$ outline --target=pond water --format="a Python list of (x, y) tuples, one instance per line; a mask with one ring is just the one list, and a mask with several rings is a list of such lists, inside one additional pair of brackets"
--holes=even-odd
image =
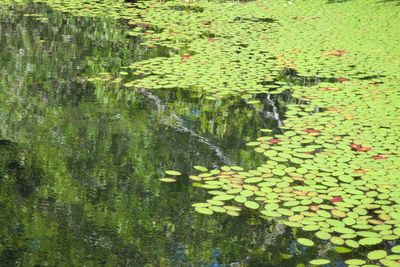
[[(126, 7), (123, 1), (47, 1), (48, 5), (21, 0), (19, 5), (7, 0), (0, 0), (0, 266), (288, 266), (360, 266), (366, 262), (398, 267), (400, 247), (395, 247), (400, 235), (400, 194), (398, 188), (398, 119), (395, 114), (400, 110), (398, 94), (393, 85), (399, 72), (393, 64), (400, 54), (395, 48), (396, 27), (378, 28), (366, 24), (361, 27), (353, 19), (369, 22), (374, 9), (368, 6), (361, 12), (362, 1), (275, 1), (264, 14), (264, 1), (199, 1), (181, 5), (172, 1), (139, 1), (136, 12)], [(167, 170), (177, 170), (182, 173), (174, 184), (160, 182)], [(382, 14), (395, 14), (385, 5), (375, 19), (383, 25), (389, 25)], [(352, 23), (348, 31), (335, 28), (337, 16)], [(325, 21), (313, 24), (322, 17), (306, 10), (324, 11)], [(350, 41), (353, 31), (359, 31), (361, 41)], [(196, 166), (205, 166), (212, 172), (200, 174)], [(230, 204), (242, 211), (228, 215)], [(376, 38), (364, 35), (367, 25)], [(312, 40), (326, 37), (307, 45), (301, 38)]]

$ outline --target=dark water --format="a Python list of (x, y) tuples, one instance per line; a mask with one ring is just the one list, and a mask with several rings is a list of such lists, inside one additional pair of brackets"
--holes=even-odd
[[(226, 215), (208, 216), (197, 214), (190, 205), (205, 199), (205, 192), (191, 187), (187, 177), (193, 165), (203, 165), (210, 168), (232, 163), (247, 167), (260, 165), (261, 157), (245, 144), (261, 135), (259, 128), (276, 128), (277, 121), (268, 117), (273, 107), (265, 96), (258, 96), (262, 103), (256, 106), (248, 105), (243, 100), (229, 99), (221, 101), (207, 100), (201, 93), (175, 90), (153, 92), (144, 90), (133, 92), (119, 86), (87, 82), (87, 78), (102, 72), (117, 74), (122, 66), (128, 65), (134, 61), (171, 53), (162, 49), (147, 50), (141, 47), (139, 40), (128, 39), (124, 33), (125, 29), (116, 21), (75, 17), (50, 10), (41, 4), (25, 7), (1, 7), (0, 13), (0, 266), (293, 266), (326, 252), (308, 250), (292, 241), (290, 230), (262, 219), (258, 214), (248, 211), (235, 219)], [(177, 169), (185, 174), (174, 184), (162, 184), (158, 180), (166, 169)], [(282, 117), (288, 95), (280, 95), (272, 98)], [(281, 253), (296, 255), (292, 259), (284, 260)], [(39, 18), (23, 14), (40, 14)]]

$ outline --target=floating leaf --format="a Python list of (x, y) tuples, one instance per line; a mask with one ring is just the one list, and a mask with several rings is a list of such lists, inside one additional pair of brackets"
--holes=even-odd
[(383, 250), (376, 250), (369, 252), (367, 255), (368, 259), (371, 260), (376, 260), (384, 258), (387, 256), (387, 252)]
[(202, 166), (194, 166), (192, 167), (201, 172), (207, 172), (208, 170), (208, 169)]
[(176, 182), (176, 179), (172, 178), (161, 178), (157, 180), (160, 180), (158, 181), (169, 183)]
[(225, 213), (226, 211), (223, 207), (217, 206), (211, 206), (207, 208), (215, 212), (221, 213)]
[(397, 245), (393, 247), (392, 246), (391, 250), (393, 253), (397, 253), (400, 254), (400, 245)]
[(352, 251), (352, 250), (346, 247), (338, 246), (335, 248), (336, 252), (337, 252), (341, 254), (348, 253)]
[(359, 240), (359, 244), (365, 246), (370, 246), (378, 244), (382, 242), (383, 240), (381, 238), (377, 237), (370, 237), (368, 238), (363, 238)]
[(348, 259), (350, 260), (346, 260), (345, 263), (348, 265), (355, 265), (357, 266), (362, 265), (366, 263), (366, 261), (361, 259)]
[(172, 170), (168, 170), (164, 172), (168, 175), (174, 176), (178, 176), (182, 174), (181, 173), (177, 171)]
[(315, 260), (311, 260), (310, 263), (312, 265), (320, 266), (321, 265), (325, 265), (330, 263), (330, 260), (326, 259), (313, 259)]
[(298, 238), (297, 241), (299, 244), (310, 247), (313, 246), (314, 246), (314, 242), (312, 240), (305, 238)]
[(321, 230), (321, 231), (316, 232), (315, 235), (320, 239), (325, 240), (329, 240), (331, 238), (331, 234), (327, 232)]
[(211, 209), (203, 207), (196, 207), (195, 210), (200, 213), (204, 214), (209, 215), (213, 214), (213, 211)]
[(241, 214), (237, 211), (232, 210), (228, 210), (227, 213), (228, 215), (236, 217), (240, 215)]
[(220, 195), (214, 196), (213, 198), (214, 200), (225, 201), (230, 200), (236, 197), (234, 195), (222, 194)]
[(243, 203), (245, 204), (244, 205), (249, 208), (252, 209), (257, 209), (261, 206), (259, 204), (253, 201), (247, 201)]

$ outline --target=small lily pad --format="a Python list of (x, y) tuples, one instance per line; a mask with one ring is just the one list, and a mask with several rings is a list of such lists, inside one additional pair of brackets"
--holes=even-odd
[(313, 259), (315, 260), (311, 260), (309, 263), (312, 265), (320, 266), (321, 265), (325, 265), (330, 263), (330, 260), (326, 259)]
[(213, 211), (211, 209), (203, 207), (196, 207), (195, 210), (200, 213), (204, 214), (209, 215), (213, 214)]
[(256, 202), (252, 201), (247, 201), (243, 203), (245, 204), (244, 205), (249, 208), (252, 209), (257, 209), (261, 206)]
[(312, 240), (305, 238), (298, 238), (297, 241), (299, 244), (310, 247), (314, 246), (314, 242)]
[(160, 180), (158, 181), (169, 183), (176, 182), (176, 179), (172, 178), (161, 178), (157, 180)]
[(359, 244), (365, 246), (370, 246), (378, 244), (382, 242), (383, 240), (381, 238), (375, 237), (371, 237), (369, 238), (364, 238), (359, 240)]
[(202, 166), (194, 166), (193, 168), (201, 172), (207, 172), (208, 170), (208, 169)]
[(376, 250), (372, 251), (367, 254), (367, 258), (370, 260), (376, 260), (384, 258), (387, 256), (387, 252), (384, 250)]
[(178, 176), (181, 175), (181, 172), (172, 170), (168, 170), (164, 172), (168, 175), (174, 176)]
[(354, 265), (358, 266), (362, 265), (366, 263), (366, 261), (361, 259), (348, 259), (350, 260), (346, 260), (345, 263), (348, 265)]
[(400, 245), (397, 245), (393, 247), (392, 246), (391, 250), (393, 253), (397, 253), (400, 254)]

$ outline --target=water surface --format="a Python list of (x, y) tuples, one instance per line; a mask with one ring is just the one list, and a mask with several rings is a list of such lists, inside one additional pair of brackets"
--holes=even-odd
[[(276, 107), (282, 117), (290, 94), (276, 95), (269, 100), (267, 95), (259, 95), (260, 104), (251, 105), (233, 98), (221, 101), (209, 100), (199, 93), (180, 90), (152, 91), (144, 89), (136, 92), (124, 91), (123, 87), (89, 82), (89, 78), (100, 72), (113, 74), (133, 61), (170, 54), (164, 49), (144, 49), (138, 40), (127, 38), (124, 27), (113, 20), (76, 17), (51, 10), (44, 5), (29, 5), (24, 7), (1, 7), (0, 12), (0, 140), (0, 241), (0, 255), (3, 266), (240, 266), (293, 266), (295, 260), (281, 260), (280, 253), (296, 253), (303, 257), (304, 249), (293, 243), (288, 229), (279, 225), (272, 225), (254, 212), (247, 211), (237, 219), (223, 215), (207, 217), (195, 212), (189, 204), (204, 199), (206, 192), (191, 187), (187, 176), (193, 165), (200, 164), (212, 168), (231, 163), (250, 168), (259, 165), (261, 157), (245, 144), (261, 135), (258, 129), (269, 128), (277, 132), (278, 121), (270, 115)], [(165, 185), (158, 181), (166, 169), (179, 169), (185, 173), (175, 185)]]

